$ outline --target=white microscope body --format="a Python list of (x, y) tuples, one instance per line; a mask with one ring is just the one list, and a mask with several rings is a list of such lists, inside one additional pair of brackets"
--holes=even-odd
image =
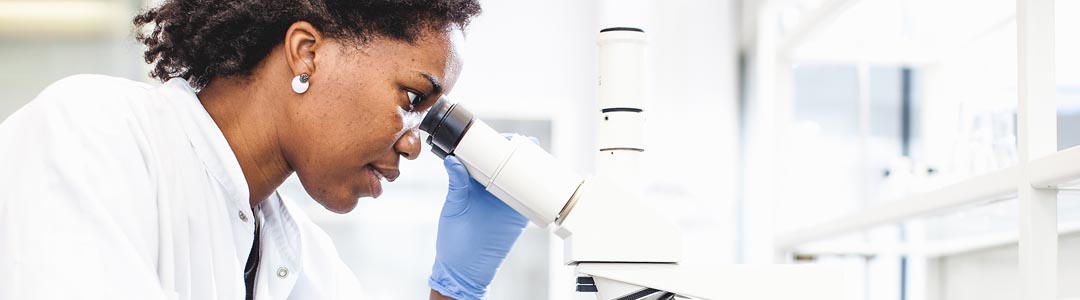
[(527, 138), (515, 136), (508, 140), (460, 106), (444, 98), (433, 106), (421, 124), (421, 129), (430, 134), (428, 142), (438, 156), (456, 155), (468, 169), (470, 175), (496, 196), (540, 227), (557, 226), (555, 233), (565, 240), (564, 263), (576, 266), (578, 292), (596, 292), (598, 299), (611, 300), (692, 298), (699, 299), (840, 299), (835, 271), (794, 266), (696, 266), (681, 264), (682, 234), (676, 225), (640, 200), (636, 189), (624, 187), (637, 173), (638, 161), (644, 149), (644, 117), (642, 108), (645, 82), (644, 62), (645, 32), (635, 28), (616, 27), (602, 30), (599, 37), (600, 62), (599, 99), (601, 110), (598, 132), (598, 157), (597, 176), (584, 179)]

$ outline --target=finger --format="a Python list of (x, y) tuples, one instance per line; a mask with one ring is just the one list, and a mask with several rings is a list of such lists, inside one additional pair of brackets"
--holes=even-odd
[(466, 168), (455, 156), (448, 156), (444, 161), (444, 167), (446, 168), (449, 178), (448, 189), (444, 205), (440, 215), (443, 217), (451, 217), (460, 215), (464, 213), (468, 206), (469, 192), (469, 188), (471, 181)]
[(444, 160), (444, 164), (449, 180), (449, 190), (463, 190), (468, 188), (470, 183), (470, 177), (466, 168), (456, 156), (447, 156)]

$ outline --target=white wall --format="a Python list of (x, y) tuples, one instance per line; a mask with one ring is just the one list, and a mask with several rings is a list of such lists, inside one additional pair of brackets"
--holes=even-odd
[(684, 247), (687, 259), (714, 262), (735, 262), (735, 193), (737, 166), (737, 82), (738, 10), (735, 1), (686, 0), (655, 2), (651, 33), (654, 68), (651, 106), (647, 108), (649, 123), (649, 146), (644, 167), (652, 183), (648, 188), (650, 193), (658, 196), (657, 205), (678, 205), (686, 241)]
[(44, 88), (57, 80), (74, 74), (87, 73), (105, 74), (136, 79), (145, 78), (141, 63), (140, 51), (133, 42), (127, 43), (121, 38), (99, 38), (83, 40), (61, 40), (49, 38), (36, 39), (16, 38), (5, 38), (0, 35), (0, 91), (0, 120), (6, 119), (7, 116), (31, 100)]

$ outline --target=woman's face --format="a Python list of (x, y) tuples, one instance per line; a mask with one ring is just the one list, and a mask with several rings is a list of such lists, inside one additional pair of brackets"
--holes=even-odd
[(418, 126), (424, 114), (438, 98), (453, 88), (462, 65), (459, 50), (462, 40), (461, 30), (428, 31), (412, 44), (384, 38), (373, 39), (361, 46), (324, 38), (316, 48), (313, 62), (315, 69), (310, 75), (310, 88), (300, 99), (287, 105), (287, 132), (282, 135), (284, 156), (298, 176), (309, 195), (329, 210), (339, 213), (351, 212), (360, 197), (378, 197), (382, 192), (380, 178), (393, 182), (400, 174), (398, 167), (401, 158), (414, 159), (422, 152)]

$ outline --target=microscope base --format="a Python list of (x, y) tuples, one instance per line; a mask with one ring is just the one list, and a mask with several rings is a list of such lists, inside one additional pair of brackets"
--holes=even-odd
[(710, 300), (733, 299), (845, 299), (843, 271), (834, 267), (811, 265), (725, 265), (699, 266), (683, 264), (645, 263), (579, 263), (576, 268), (578, 275), (578, 291), (596, 291), (598, 300), (638, 300), (701, 299)]

